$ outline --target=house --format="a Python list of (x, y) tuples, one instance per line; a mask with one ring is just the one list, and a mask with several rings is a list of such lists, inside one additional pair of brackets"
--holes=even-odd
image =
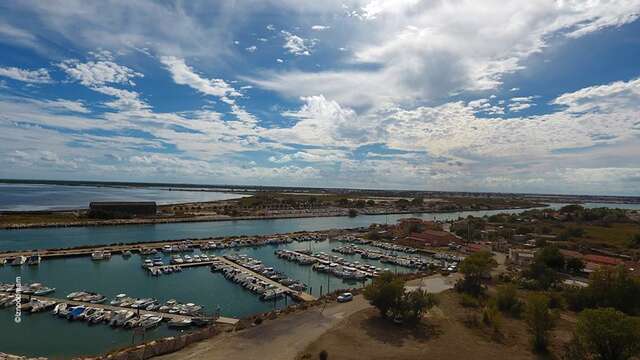
[(471, 243), (466, 245), (463, 249), (466, 253), (470, 253), (469, 254), (478, 252), (485, 251), (491, 252), (491, 247), (488, 245), (477, 243)]
[(521, 266), (527, 266), (534, 262), (535, 256), (535, 250), (522, 249), (510, 248), (507, 259), (509, 262)]

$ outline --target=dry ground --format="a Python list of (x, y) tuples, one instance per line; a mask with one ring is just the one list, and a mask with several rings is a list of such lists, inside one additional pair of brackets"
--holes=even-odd
[[(467, 309), (459, 305), (459, 295), (450, 290), (439, 295), (440, 305), (428, 314), (429, 320), (417, 328), (412, 328), (393, 324), (380, 318), (374, 309), (370, 308), (357, 312), (320, 337), (298, 356), (299, 359), (317, 359), (320, 351), (327, 350), (330, 360), (349, 360), (366, 359), (370, 360), (413, 359), (444, 359), (448, 360), (457, 359), (490, 360), (503, 359), (536, 359), (553, 358), (553, 355), (537, 356), (530, 351), (529, 337), (523, 321), (502, 317), (501, 335), (496, 337), (491, 330), (480, 324), (477, 328), (465, 325), (466, 316), (472, 312), (479, 313), (479, 309)], [(562, 344), (570, 339), (571, 324), (563, 317), (558, 321), (558, 325), (553, 335), (551, 350), (552, 354), (561, 354)]]

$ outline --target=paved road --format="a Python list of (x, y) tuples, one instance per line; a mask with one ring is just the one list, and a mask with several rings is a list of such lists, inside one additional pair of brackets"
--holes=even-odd
[(293, 359), (311, 343), (328, 330), (336, 325), (343, 319), (358, 311), (362, 310), (370, 306), (362, 296), (356, 296), (352, 302), (342, 304), (330, 303), (324, 310), (320, 308), (289, 315), (272, 321), (266, 321), (261, 325), (235, 333), (229, 333), (193, 344), (178, 352), (159, 357), (156, 359), (167, 360), (198, 359), (217, 360), (215, 359), (234, 360), (257, 359), (266, 360), (270, 359), (279, 360)]

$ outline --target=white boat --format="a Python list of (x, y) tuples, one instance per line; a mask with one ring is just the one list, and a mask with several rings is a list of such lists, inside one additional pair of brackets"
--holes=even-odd
[(105, 259), (105, 255), (103, 251), (99, 250), (97, 250), (93, 252), (92, 251), (91, 256), (92, 260), (98, 261), (99, 260), (103, 260)]
[(20, 266), (26, 263), (27, 257), (25, 256), (19, 256), (15, 258), (14, 258), (12, 262), (11, 263), (12, 266)]

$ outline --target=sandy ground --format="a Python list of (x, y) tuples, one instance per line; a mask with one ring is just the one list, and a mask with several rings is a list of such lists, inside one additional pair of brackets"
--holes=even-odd
[(228, 333), (189, 346), (178, 352), (156, 358), (161, 360), (195, 359), (205, 359), (209, 360), (222, 359), (226, 360), (267, 359), (282, 360), (293, 359), (311, 343), (327, 331), (351, 315), (370, 306), (362, 296), (356, 296), (352, 302), (342, 304), (334, 303), (328, 304), (325, 309), (319, 308), (285, 316), (276, 320), (266, 321), (258, 326), (234, 333)]
[[(266, 359), (283, 360), (294, 359), (310, 345), (328, 331), (334, 328), (354, 314), (367, 309), (373, 309), (360, 294), (351, 302), (342, 304), (330, 303), (324, 309), (318, 308), (290, 315), (271, 321), (266, 321), (258, 326), (234, 333), (228, 333), (189, 346), (178, 352), (156, 358), (161, 360), (194, 359), (223, 360)], [(429, 292), (440, 292), (451, 288), (458, 277), (454, 275), (446, 277), (439, 275), (434, 275), (421, 279), (413, 280), (407, 283), (407, 288), (425, 287)]]
[[(554, 358), (547, 355), (539, 356), (531, 352), (528, 333), (522, 320), (503, 317), (500, 328), (500, 335), (497, 339), (491, 330), (483, 326), (471, 327), (465, 324), (464, 319), (473, 310), (462, 308), (459, 302), (459, 295), (452, 291), (439, 294), (440, 304), (429, 312), (427, 321), (416, 327), (395, 325), (381, 318), (374, 308), (368, 308), (354, 314), (321, 336), (297, 357), (301, 360), (318, 360), (318, 354), (323, 350), (327, 351), (330, 360), (389, 360), (394, 359), (412, 360), (441, 359), (445, 360), (458, 359), (489, 360), (504, 359), (525, 360)], [(562, 344), (570, 339), (570, 325), (565, 321), (560, 321), (557, 328), (552, 334), (552, 353), (561, 354)]]

